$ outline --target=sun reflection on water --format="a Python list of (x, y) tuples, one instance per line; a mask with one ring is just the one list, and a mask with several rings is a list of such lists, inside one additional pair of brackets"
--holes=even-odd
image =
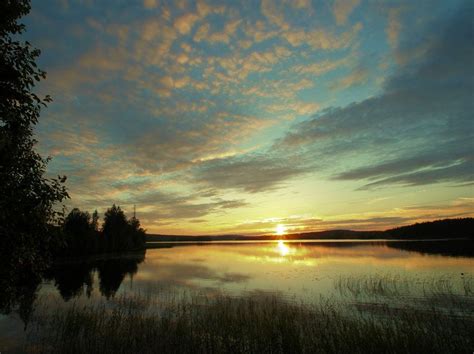
[(279, 240), (277, 244), (277, 249), (281, 256), (287, 256), (290, 252), (290, 248), (285, 244), (283, 240)]

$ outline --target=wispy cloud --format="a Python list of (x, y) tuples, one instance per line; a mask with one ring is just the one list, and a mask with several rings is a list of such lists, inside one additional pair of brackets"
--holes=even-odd
[(337, 159), (353, 159), (357, 153), (358, 159), (352, 161), (360, 166), (351, 169), (339, 167), (335, 179), (352, 180), (370, 180), (363, 187), (368, 188), (390, 184), (413, 185), (444, 182), (463, 183), (474, 180), (474, 168), (472, 154), (474, 132), (470, 123), (472, 110), (473, 66), (469, 63), (473, 53), (472, 40), (473, 34), (468, 11), (464, 8), (450, 22), (440, 25), (444, 29), (424, 55), (417, 62), (402, 68), (387, 81), (382, 94), (342, 108), (334, 108), (296, 126), (282, 141), (283, 146), (293, 147), (305, 145), (317, 152), (319, 148), (329, 152)]
[(296, 162), (292, 163), (287, 160), (252, 154), (242, 156), (207, 161), (197, 168), (195, 175), (196, 180), (204, 183), (214, 188), (239, 190), (251, 193), (255, 193), (269, 190), (280, 187), (294, 177), (300, 176), (309, 171)]

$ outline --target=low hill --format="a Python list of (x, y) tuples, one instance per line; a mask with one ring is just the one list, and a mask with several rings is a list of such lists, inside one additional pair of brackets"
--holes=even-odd
[(450, 219), (438, 220), (430, 222), (417, 223), (412, 225), (395, 228), (383, 231), (364, 231), (342, 230), (332, 230), (312, 232), (289, 234), (283, 236), (275, 235), (252, 236), (236, 235), (205, 235), (195, 236), (173, 235), (147, 234), (147, 242), (174, 242), (178, 241), (191, 242), (216, 241), (274, 240), (278, 239), (297, 240), (357, 239), (424, 239), (467, 238), (474, 239), (474, 218), (460, 218), (458, 219)]

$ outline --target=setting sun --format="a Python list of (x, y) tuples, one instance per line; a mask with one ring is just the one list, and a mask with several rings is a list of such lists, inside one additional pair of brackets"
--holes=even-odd
[(286, 226), (282, 224), (278, 224), (276, 227), (276, 235), (282, 235), (286, 234)]

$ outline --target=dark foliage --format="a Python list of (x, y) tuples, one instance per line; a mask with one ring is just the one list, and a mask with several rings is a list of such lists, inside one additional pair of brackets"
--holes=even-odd
[(444, 238), (461, 237), (474, 238), (474, 218), (461, 218), (457, 219), (450, 219), (438, 220), (430, 222), (425, 222), (407, 226), (391, 229), (384, 232), (394, 238), (412, 239), (423, 238)]
[(99, 251), (99, 236), (88, 212), (81, 211), (77, 208), (74, 208), (65, 219), (63, 227), (66, 249), (68, 253), (79, 254), (84, 254), (93, 253)]
[(145, 247), (145, 231), (140, 227), (140, 223), (138, 219), (134, 217), (128, 219), (120, 207), (115, 204), (105, 212), (102, 230), (98, 230), (99, 215), (96, 210), (93, 214), (92, 219), (88, 212), (83, 212), (76, 208), (71, 211), (65, 219), (62, 230), (63, 232), (64, 246), (58, 250), (57, 255), (59, 257), (73, 255), (81, 256), (101, 253), (130, 251), (144, 249)]
[(145, 231), (140, 226), (139, 220), (134, 217), (128, 220), (120, 207), (114, 204), (111, 208), (106, 211), (103, 224), (102, 231), (107, 250), (113, 252), (130, 250), (144, 248), (145, 246)]
[(45, 72), (37, 68), (35, 61), (41, 52), (27, 43), (17, 39), (26, 27), (17, 21), (30, 11), (29, 1), (21, 0), (2, 0), (0, 4), (0, 289), (0, 310), (7, 312), (22, 303), (24, 294), (33, 292), (24, 291), (25, 288), (35, 288), (40, 279), (39, 274), (48, 264), (51, 247), (55, 240), (55, 230), (50, 226), (59, 222), (62, 214), (55, 209), (55, 204), (68, 197), (64, 184), (65, 178), (60, 176), (56, 179), (48, 179), (44, 176), (48, 159), (43, 159), (34, 149), (36, 142), (33, 133), (33, 128), (38, 122), (41, 108), (51, 101), (51, 97), (40, 98), (33, 91), (35, 84), (45, 77)]

